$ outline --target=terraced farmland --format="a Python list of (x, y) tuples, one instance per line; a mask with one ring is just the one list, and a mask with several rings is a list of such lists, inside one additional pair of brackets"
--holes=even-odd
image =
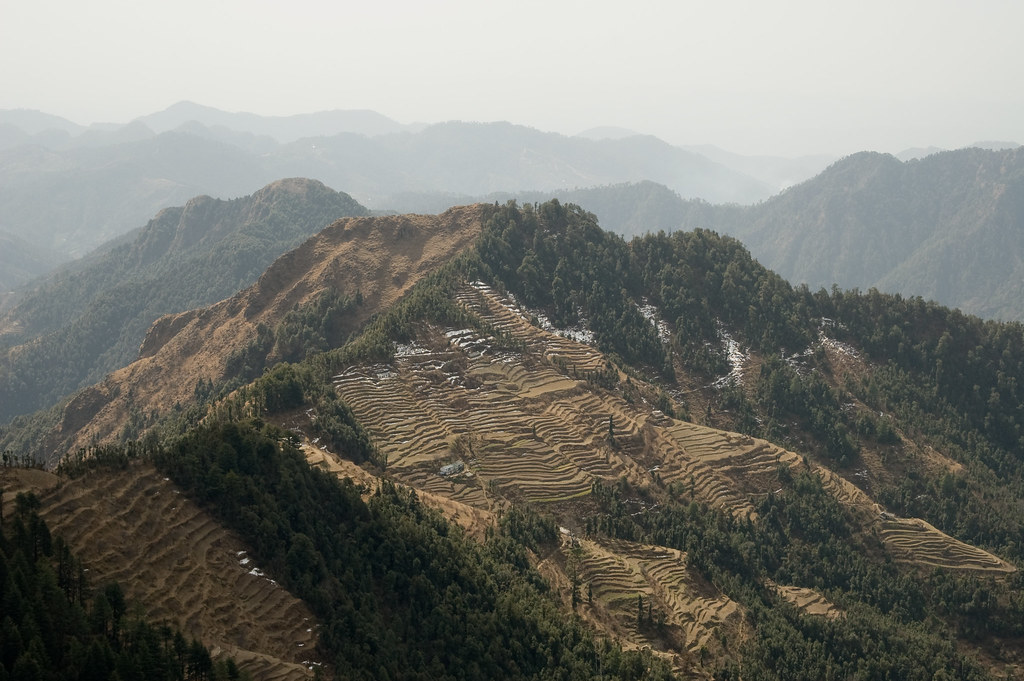
[(947, 535), (923, 520), (917, 519), (885, 518), (881, 522), (879, 533), (884, 543), (900, 560), (917, 564), (950, 569), (1002, 572), (1013, 572), (1016, 568), (997, 557), (977, 547), (959, 541)]
[(781, 597), (807, 614), (823, 616), (830, 619), (842, 616), (843, 612), (817, 591), (806, 587), (786, 586), (770, 583), (769, 586)]
[(530, 312), (520, 309), (515, 302), (498, 294), (489, 286), (480, 282), (474, 282), (461, 290), (456, 296), (456, 300), (478, 315), (497, 330), (508, 335), (518, 341), (524, 342), (528, 351), (538, 353), (547, 360), (564, 364), (568, 372), (579, 375), (592, 371), (602, 371), (608, 363), (602, 353), (587, 345), (543, 330), (531, 324), (526, 316)]
[[(595, 348), (541, 329), (527, 320), (530, 313), (481, 283), (464, 285), (456, 295), (457, 301), (486, 322), (483, 332), (470, 328), (428, 329), (409, 346), (404, 346), (390, 365), (353, 366), (335, 378), (334, 385), (388, 457), (390, 476), (428, 493), (481, 510), (493, 510), (505, 503), (521, 499), (537, 503), (570, 502), (588, 495), (595, 480), (614, 481), (624, 477), (637, 484), (677, 482), (698, 499), (740, 517), (756, 520), (755, 504), (760, 496), (782, 489), (783, 469), (805, 467), (819, 476), (825, 488), (869, 526), (881, 521), (880, 509), (866, 493), (836, 473), (766, 441), (668, 418), (641, 400), (625, 401), (622, 391), (599, 388), (585, 379), (594, 372), (608, 372), (608, 360)], [(1013, 568), (982, 550), (962, 544), (924, 523), (887, 523), (879, 535), (898, 557), (917, 564), (1004, 572)], [(441, 476), (441, 467), (460, 460), (465, 468), (455, 475)]]
[[(538, 503), (564, 501), (588, 495), (595, 477), (614, 479), (637, 466), (616, 453), (607, 441), (608, 420), (611, 416), (624, 437), (639, 433), (633, 414), (587, 390), (583, 381), (569, 376), (551, 358), (555, 356), (572, 362), (577, 372), (598, 371), (606, 365), (602, 354), (588, 346), (544, 332), (503, 306), (490, 290), (466, 286), (458, 299), (485, 318), (498, 332), (523, 343), (524, 353), (495, 350), (494, 340), (469, 329), (449, 329), (432, 339), (417, 339), (416, 350), (398, 354), (393, 364), (351, 368), (334, 379), (335, 388), (351, 407), (388, 458), (389, 472), (410, 485), (485, 509), (490, 506), (485, 489), (507, 498), (523, 498)], [(465, 473), (447, 478), (438, 475), (442, 464), (467, 458)]]
[[(710, 649), (716, 646), (716, 634), (737, 627), (740, 617), (738, 605), (702, 580), (688, 567), (685, 554), (673, 549), (621, 541), (578, 540), (582, 558), (580, 572), (585, 592), (592, 593), (592, 600), (586, 605), (590, 619), (609, 624), (613, 633), (622, 638), (658, 649), (665, 631), (683, 650), (698, 654), (701, 648)], [(649, 606), (652, 620), (663, 622), (660, 626), (646, 620)]]
[[(487, 529), (493, 526), (495, 519), (493, 513), (453, 500), (451, 494), (436, 494), (419, 487), (417, 493), (420, 501), (439, 510), (451, 521), (459, 525), (471, 535), (481, 540), (485, 537)], [(354, 483), (365, 486), (364, 499), (370, 495), (380, 479), (370, 471), (315, 445), (306, 441), (302, 446), (302, 450), (309, 464), (336, 475), (340, 479), (350, 478)]]
[(762, 440), (679, 421), (672, 421), (671, 425), (657, 430), (653, 442), (663, 462), (659, 471), (660, 478), (666, 482), (676, 481), (685, 485), (694, 495), (712, 505), (723, 508), (739, 517), (756, 517), (751, 497), (779, 489), (778, 472), (780, 467), (788, 467), (800, 460), (798, 456)]
[(313, 615), (303, 603), (263, 574), (247, 555), (247, 547), (178, 491), (176, 487), (150, 467), (138, 465), (127, 471), (97, 472), (64, 484), (41, 496), (43, 516), (55, 534), (60, 534), (87, 566), (92, 584), (118, 580), (125, 588), (127, 597), (145, 605), (147, 617), (154, 621), (166, 621), (204, 642), (215, 656), (229, 654), (257, 680), (307, 679), (314, 674), (303, 663), (315, 659), (316, 632)]

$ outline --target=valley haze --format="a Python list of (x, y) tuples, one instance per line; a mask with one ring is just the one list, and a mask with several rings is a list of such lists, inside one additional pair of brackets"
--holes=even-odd
[(738, 0), (717, 3), (613, 2), (523, 2), (513, 11), (502, 5), (455, 0), (425, 5), (408, 0), (332, 5), (303, 0), (281, 7), (230, 0), (211, 4), (194, 0), (133, 5), (107, 0), (83, 5), (65, 0), (6, 4), (0, 30), (0, 62), (13, 67), (0, 72), (0, 109), (25, 108), (50, 112), (83, 124), (129, 121), (185, 99), (224, 110), (281, 116), (311, 111), (375, 110), (403, 123), (506, 120), (571, 135), (599, 126), (615, 126), (659, 137), (677, 145), (710, 144), (744, 155), (844, 155), (864, 150), (894, 153), (913, 147), (957, 148), (982, 140), (1022, 140), (1024, 57), (1016, 28), (1024, 23), (1024, 10), (1019, 3), (989, 0), (974, 3), (871, 0), (853, 5), (824, 4), (803, 0), (763, 3)]

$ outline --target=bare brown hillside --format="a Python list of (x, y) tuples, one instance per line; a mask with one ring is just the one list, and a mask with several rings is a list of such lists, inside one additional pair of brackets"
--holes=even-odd
[(163, 318), (155, 322), (141, 348), (138, 360), (79, 393), (65, 408), (61, 422), (45, 439), (51, 461), (74, 449), (114, 438), (128, 421), (130, 408), (147, 415), (155, 411), (162, 413), (176, 405), (188, 405), (199, 379), (220, 379), (228, 355), (254, 338), (258, 323), (274, 327), (288, 311), (332, 287), (351, 294), (361, 292), (364, 301), (349, 321), (352, 330), (375, 313), (389, 306), (425, 275), (471, 244), (481, 229), (483, 206), (453, 208), (438, 216), (400, 216), (342, 219), (273, 263), (256, 284), (229, 299), (205, 308)]

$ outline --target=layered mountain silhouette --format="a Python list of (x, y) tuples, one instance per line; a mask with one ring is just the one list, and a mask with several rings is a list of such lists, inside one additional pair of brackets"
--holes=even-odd
[[(595, 130), (573, 139), (503, 123), (405, 127), (366, 111), (263, 119), (184, 103), (126, 126), (81, 126), (28, 111), (0, 114), (0, 243), (7, 286), (37, 278), (0, 298), (0, 518), (0, 587), (4, 601), (0, 678), (92, 676), (166, 663), (168, 676), (223, 679), (367, 678), (610, 678), (1002, 678), (1021, 673), (1024, 470), (1020, 457), (1024, 396), (1024, 332), (1021, 325), (987, 320), (924, 299), (933, 298), (988, 317), (1018, 318), (1023, 193), (1020, 149), (851, 156), (760, 204), (740, 198), (786, 176), (801, 165), (747, 158), (749, 175), (724, 168), (744, 161), (708, 148), (709, 158), (622, 130)], [(76, 643), (61, 640), (56, 604), (73, 606)], [(403, 214), (377, 215), (336, 187)]]
[(370, 208), (389, 209), (386, 197), (403, 192), (439, 192), (475, 196), (497, 191), (555, 190), (649, 180), (662, 183), (685, 197), (700, 197), (711, 202), (746, 202), (769, 196), (776, 188), (747, 175), (649, 136), (596, 140), (568, 137), (505, 123), (452, 123), (405, 128), (371, 112), (334, 112), (277, 118), (221, 112), (186, 102), (123, 126), (81, 126), (38, 112), (0, 111), (0, 230), (51, 256), (37, 259), (25, 271), (6, 270), (12, 287), (49, 264), (81, 257), (102, 244), (137, 227), (162, 208), (180, 204), (200, 193), (226, 199), (246, 195), (281, 177), (308, 177), (345, 190)]

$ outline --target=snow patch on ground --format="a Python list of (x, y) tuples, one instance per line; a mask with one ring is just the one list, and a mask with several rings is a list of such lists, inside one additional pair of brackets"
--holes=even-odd
[(825, 334), (824, 330), (819, 330), (819, 338), (822, 345), (839, 353), (854, 358), (859, 358), (859, 354), (855, 348), (847, 344), (829, 337)]
[(783, 356), (783, 361), (797, 372), (801, 376), (807, 375), (808, 370), (806, 363), (806, 359), (813, 356), (814, 352), (814, 347), (807, 347), (804, 351), (792, 354), (793, 355)]
[(417, 344), (414, 340), (407, 344), (396, 344), (396, 348), (395, 355), (398, 357), (405, 357), (430, 354), (430, 350)]
[[(252, 568), (247, 571), (247, 574), (257, 577), (265, 578), (271, 583), (277, 585), (276, 581), (267, 577), (264, 571), (254, 565)], [(247, 555), (247, 551), (243, 551), (236, 552), (236, 557), (239, 561), (239, 565), (244, 569), (251, 563), (251, 559)]]
[(578, 324), (564, 328), (557, 328), (543, 312), (529, 307), (521, 303), (513, 293), (509, 292), (504, 296), (500, 295), (491, 287), (480, 281), (475, 281), (470, 284), (478, 290), (491, 296), (508, 311), (519, 316), (529, 322), (535, 318), (541, 329), (571, 340), (592, 346), (596, 344), (596, 338), (593, 332), (588, 328), (587, 320), (577, 310)]
[(671, 329), (666, 321), (659, 319), (658, 312), (658, 308), (650, 303), (647, 298), (643, 298), (638, 308), (641, 313), (655, 328), (662, 343), (666, 345), (670, 344), (672, 339)]
[(721, 338), (725, 345), (727, 359), (730, 366), (729, 373), (713, 382), (712, 386), (720, 389), (730, 385), (742, 385), (743, 381), (743, 367), (750, 357), (749, 352), (742, 352), (737, 341), (726, 331), (724, 327), (720, 327), (719, 332)]
[(592, 346), (596, 344), (596, 337), (592, 331), (587, 328), (583, 323), (578, 325), (561, 329), (552, 329), (555, 334), (574, 341)]
[(458, 348), (466, 352), (469, 357), (473, 358), (481, 356), (491, 349), (491, 344), (495, 340), (493, 336), (480, 337), (474, 329), (459, 329), (446, 331), (445, 335), (450, 345)]

